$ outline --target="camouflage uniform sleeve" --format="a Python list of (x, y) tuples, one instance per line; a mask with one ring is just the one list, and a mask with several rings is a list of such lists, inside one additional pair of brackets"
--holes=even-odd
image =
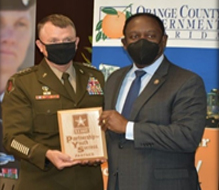
[(32, 163), (38, 167), (42, 169), (46, 169), (45, 166), (45, 159), (46, 161), (45, 155), (48, 148), (43, 145), (33, 141), (31, 138), (32, 132), (32, 119), (33, 121), (32, 109), (30, 101), (21, 80), (20, 80), (16, 75), (9, 79), (7, 86), (2, 104), (3, 131), (3, 143), (7, 151), (12, 154), (19, 158), (24, 159)]

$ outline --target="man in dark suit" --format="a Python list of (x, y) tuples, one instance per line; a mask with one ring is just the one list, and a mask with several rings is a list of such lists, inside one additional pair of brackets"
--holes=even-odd
[[(9, 79), (2, 105), (4, 145), (7, 150), (21, 159), (21, 166), (18, 186), (18, 190), (103, 190), (102, 175), (100, 165), (94, 162), (88, 164), (73, 160), (70, 156), (61, 152), (57, 116), (57, 111), (62, 110), (79, 108), (98, 107), (103, 106), (103, 92), (104, 78), (101, 72), (85, 64), (73, 62), (72, 60), (78, 47), (79, 39), (76, 35), (76, 30), (72, 21), (67, 16), (54, 14), (43, 19), (38, 25), (38, 32), (39, 38), (36, 42), (39, 49), (45, 57), (39, 65), (20, 71)], [(88, 88), (90, 84), (94, 84), (92, 89)], [(69, 84), (70, 90), (64, 85)], [(63, 76), (70, 77), (66, 80)]]
[[(198, 190), (199, 184), (197, 172), (194, 165), (195, 153), (201, 139), (205, 125), (206, 107), (206, 94), (204, 85), (202, 79), (194, 73), (181, 68), (171, 63), (163, 54), (166, 45), (167, 39), (162, 21), (157, 16), (147, 13), (139, 13), (128, 18), (124, 26), (122, 43), (135, 64), (120, 69), (116, 71), (109, 77), (105, 86), (105, 109), (100, 118), (100, 123), (106, 130), (108, 149), (109, 175), (108, 190)], [(136, 91), (136, 87), (138, 83), (138, 95), (133, 104), (130, 104), (130, 92), (132, 88), (136, 70), (144, 72), (131, 94), (132, 97)]]

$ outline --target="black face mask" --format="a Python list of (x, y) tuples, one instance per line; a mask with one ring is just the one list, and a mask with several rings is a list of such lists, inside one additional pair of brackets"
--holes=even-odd
[(157, 43), (151, 42), (145, 39), (141, 39), (136, 42), (132, 43), (128, 45), (127, 50), (130, 56), (136, 64), (144, 66), (148, 66), (148, 65), (152, 64), (158, 54), (159, 50), (159, 46)]
[(58, 65), (64, 65), (68, 63), (74, 58), (76, 51), (75, 46), (75, 42), (63, 43), (49, 44), (45, 44), (42, 42), (45, 45), (48, 55), (47, 59), (52, 62)]

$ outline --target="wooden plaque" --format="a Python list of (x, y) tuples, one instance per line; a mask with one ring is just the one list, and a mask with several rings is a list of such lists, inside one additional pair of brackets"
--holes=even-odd
[(88, 160), (103, 159), (107, 159), (106, 142), (105, 137), (105, 133), (98, 124), (99, 120), (98, 119), (102, 111), (102, 107), (96, 107), (94, 108), (88, 108), (78, 109), (66, 110), (58, 111), (58, 119), (60, 136), (61, 146), (62, 152), (67, 154), (71, 156), (75, 160)]

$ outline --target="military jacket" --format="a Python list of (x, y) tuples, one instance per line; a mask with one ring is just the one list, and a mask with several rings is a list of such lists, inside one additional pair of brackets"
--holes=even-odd
[[(3, 110), (3, 125), (4, 129), (3, 133), (4, 137), (3, 143), (8, 151), (21, 159), (21, 168), (19, 184), (19, 190), (36, 190), (40, 189), (51, 190), (62, 189), (81, 190), (90, 189), (98, 190), (102, 189), (102, 180), (100, 167), (90, 166), (75, 166), (61, 170), (57, 170), (52, 164), (46, 160), (45, 154), (48, 149), (53, 149), (60, 150), (60, 142), (57, 115), (57, 111), (70, 109), (96, 107), (103, 107), (103, 94), (104, 78), (102, 73), (96, 69), (81, 63), (73, 63), (76, 73), (77, 94), (73, 97), (68, 94), (62, 83), (53, 72), (44, 59), (39, 65), (21, 71), (13, 76), (9, 79), (2, 106)], [(93, 91), (89, 87), (93, 80), (96, 81)]]

